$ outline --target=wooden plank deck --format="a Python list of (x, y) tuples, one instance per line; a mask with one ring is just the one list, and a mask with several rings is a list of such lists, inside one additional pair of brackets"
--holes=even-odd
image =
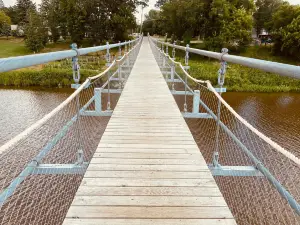
[(80, 186), (64, 221), (64, 225), (76, 225), (80, 224), (91, 225), (99, 224), (106, 225), (197, 225), (201, 224), (220, 225), (231, 225), (236, 223), (203, 158), (173, 98), (154, 58), (148, 40), (144, 38), (139, 55), (117, 105)]

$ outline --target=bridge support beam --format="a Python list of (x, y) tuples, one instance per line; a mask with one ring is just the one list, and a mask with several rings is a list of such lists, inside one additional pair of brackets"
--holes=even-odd
[(196, 113), (182, 112), (183, 117), (186, 118), (196, 118), (209, 119), (213, 119), (213, 118), (210, 114), (206, 113)]
[(199, 90), (195, 90), (194, 92), (193, 101), (193, 111), (192, 109), (193, 114), (195, 114), (199, 113), (200, 101), (200, 92)]
[(194, 94), (193, 93), (189, 91), (185, 92), (186, 91), (181, 91), (171, 90), (171, 93), (174, 95), (186, 95), (193, 96)]
[(42, 174), (50, 174), (55, 175), (78, 174), (84, 174), (88, 166), (88, 163), (86, 162), (82, 164), (41, 164), (34, 169), (31, 174), (33, 175)]
[(219, 165), (219, 166), (208, 165), (209, 168), (213, 176), (228, 176), (247, 177), (251, 176), (260, 177), (264, 177), (264, 175), (258, 170), (255, 167), (251, 166), (223, 166)]
[(101, 113), (102, 111), (102, 98), (101, 94), (103, 89), (101, 88), (95, 88), (94, 90), (95, 106), (95, 112), (97, 113)]

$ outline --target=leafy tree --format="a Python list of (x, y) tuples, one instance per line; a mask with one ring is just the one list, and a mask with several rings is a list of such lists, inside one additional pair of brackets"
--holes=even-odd
[(163, 34), (163, 30), (162, 23), (163, 23), (160, 12), (159, 10), (152, 10), (154, 9), (150, 10), (148, 14), (145, 15), (145, 20), (143, 23), (143, 33), (145, 34), (150, 33), (151, 35), (156, 34), (164, 35)]
[(49, 27), (49, 28), (51, 32), (51, 38), (53, 42), (57, 42), (60, 36), (59, 27), (60, 27), (61, 15), (62, 15), (60, 9), (60, 0), (42, 0), (41, 6), (40, 10), (43, 21), (45, 26)]
[(19, 23), (18, 18), (16, 6), (10, 6), (12, 7), (5, 8), (3, 9), (7, 16), (9, 16), (11, 19), (11, 23), (13, 24), (17, 24)]
[(255, 4), (257, 9), (253, 16), (255, 20), (255, 26), (257, 34), (258, 35), (261, 33), (262, 29), (266, 29), (266, 30), (270, 31), (270, 25), (269, 25), (272, 20), (272, 16), (275, 11), (279, 8), (282, 3), (283, 5), (283, 0), (257, 0)]
[(45, 45), (47, 41), (48, 29), (44, 27), (43, 22), (40, 16), (33, 10), (28, 13), (28, 22), (25, 26), (25, 43), (26, 47), (32, 51), (37, 52), (39, 52)]
[(219, 47), (227, 47), (235, 51), (242, 50), (248, 46), (251, 42), (252, 38), (251, 37), (251, 33), (253, 22), (253, 20), (251, 14), (247, 13), (245, 9), (241, 8), (242, 9), (236, 9), (233, 13), (234, 16), (232, 16), (230, 22), (226, 24), (222, 27), (220, 36), (222, 37), (223, 41), (222, 46)]
[(166, 3), (170, 1), (168, 0), (157, 0), (157, 3), (156, 1), (155, 7), (159, 7), (158, 8), (165, 4)]
[(0, 35), (5, 36), (7, 36), (7, 39), (10, 34), (10, 27), (11, 21), (10, 17), (5, 14), (4, 11), (0, 11)]
[(299, 59), (300, 59), (299, 55), (300, 47), (300, 16), (294, 18), (292, 22), (285, 28), (281, 30), (282, 35), (283, 37), (282, 41), (283, 43), (281, 47), (281, 52), (285, 53), (287, 55), (293, 56), (298, 58)]
[(161, 6), (161, 19), (165, 25), (164, 30), (170, 34), (174, 34), (179, 40), (183, 39), (185, 43), (189, 43), (192, 37), (198, 35), (205, 39), (207, 47), (214, 50), (226, 46), (236, 50), (244, 48), (251, 42), (251, 33), (253, 21), (252, 16), (255, 6), (253, 0), (192, 0), (188, 1), (182, 0), (169, 0)]
[(87, 13), (85, 8), (84, 5), (84, 1), (78, 0), (69, 0), (65, 1), (62, 1), (62, 5), (64, 9), (64, 14), (66, 17), (66, 24), (68, 29), (68, 33), (70, 34), (72, 42), (74, 42), (80, 45), (82, 41), (85, 36), (86, 28), (86, 17)]
[(183, 36), (188, 29), (193, 35), (195, 30), (198, 25), (198, 19), (203, 12), (203, 0), (192, 0), (188, 1), (182, 0), (173, 0), (165, 3), (161, 8), (161, 12), (162, 20), (165, 26), (165, 31), (169, 34), (174, 34), (178, 39), (182, 40)]
[(295, 5), (291, 5), (286, 2), (278, 8), (278, 10), (273, 14), (272, 19), (270, 23), (271, 30), (274, 43), (273, 48), (273, 54), (283, 54), (289, 56), (298, 57), (296, 53), (296, 49), (300, 50), (299, 49), (296, 38), (300, 39), (299, 35), (298, 37), (300, 31), (299, 22), (300, 10), (300, 6)]
[(29, 13), (36, 10), (36, 7), (34, 3), (30, 0), (17, 0), (16, 6), (17, 20), (19, 25), (23, 25), (28, 23)]
[(105, 39), (109, 39), (108, 38), (106, 30), (107, 31), (109, 27), (109, 19), (107, 15), (107, 8), (104, 1), (100, 0), (87, 0), (85, 6), (87, 12), (86, 23), (86, 32), (89, 38), (91, 38), (92, 43), (98, 45), (102, 43)]

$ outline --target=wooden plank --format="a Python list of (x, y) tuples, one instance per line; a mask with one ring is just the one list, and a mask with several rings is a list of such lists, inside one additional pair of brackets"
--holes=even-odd
[(75, 206), (134, 206), (163, 207), (168, 206), (177, 207), (175, 206), (182, 207), (189, 207), (194, 206), (201, 207), (205, 207), (209, 206), (214, 207), (227, 207), (226, 203), (223, 197), (202, 197), (180, 196), (170, 196), (166, 197), (158, 196), (76, 196), (73, 201), (72, 205)]
[(206, 162), (202, 159), (197, 157), (195, 160), (185, 159), (136, 159), (124, 158), (121, 160), (117, 158), (93, 158), (90, 163), (93, 164), (113, 164), (124, 165), (122, 164), (129, 165), (133, 164), (142, 165), (201, 165), (205, 166)]
[(108, 148), (112, 147), (113, 148), (127, 147), (128, 148), (138, 148), (157, 149), (163, 149), (161, 148), (168, 149), (175, 149), (195, 149), (199, 151), (199, 150), (195, 144), (184, 144), (186, 145), (179, 144), (161, 143), (160, 144), (152, 143), (146, 143), (148, 144), (140, 143), (133, 144), (131, 143), (104, 143), (100, 142), (99, 146), (98, 144), (98, 148), (101, 147)]
[(179, 110), (175, 101), (157, 65), (146, 40), (141, 49), (138, 65), (134, 67), (121, 95), (120, 99), (116, 107), (93, 157), (66, 217), (64, 224), (102, 224), (119, 225), (123, 224), (132, 225), (162, 224), (166, 225), (203, 224), (224, 225), (235, 224), (233, 217), (205, 162), (189, 129)]
[(159, 186), (163, 187), (190, 186), (192, 186), (215, 187), (216, 185), (214, 179), (205, 178), (203, 179), (162, 179), (164, 180), (158, 179), (144, 179), (122, 178), (83, 178), (81, 185), (86, 186), (131, 186), (140, 187)]
[(154, 225), (152, 224), (159, 225), (236, 225), (235, 220), (233, 219), (183, 219), (185, 220), (179, 219), (96, 219), (92, 218), (84, 219), (74, 219), (68, 218), (64, 221), (63, 225), (79, 225), (83, 224), (88, 225)]
[(167, 187), (111, 187), (89, 186), (80, 186), (77, 192), (77, 196), (107, 196), (105, 195), (111, 196), (115, 195), (116, 196), (163, 196), (205, 196), (218, 197), (222, 196), (220, 190), (216, 187), (171, 187), (173, 188)]
[(98, 147), (96, 151), (98, 153), (141, 153), (160, 154), (166, 154), (164, 153), (171, 154), (181, 154), (185, 153), (188, 154), (192, 154), (199, 153), (199, 150), (195, 149), (194, 150), (188, 149), (166, 149), (162, 148), (158, 149), (148, 148), (136, 148), (118, 147), (120, 148), (112, 147), (108, 148), (104, 147)]
[(142, 136), (151, 137), (172, 137), (176, 136), (185, 137), (191, 137), (191, 134), (188, 132), (178, 134), (177, 132), (160, 133), (156, 133), (149, 131), (151, 132), (113, 132), (106, 130), (105, 129), (105, 134), (109, 137), (113, 138), (117, 138), (114, 136), (123, 136), (121, 137), (128, 136), (135, 136), (144, 137)]
[(162, 146), (166, 146), (164, 145), (171, 146), (169, 145), (175, 146), (173, 145), (178, 145), (182, 144), (195, 146), (195, 141), (193, 140), (165, 140), (151, 139), (153, 140), (145, 139), (141, 139), (143, 140), (138, 139), (126, 140), (118, 139), (112, 140), (114, 139), (104, 139), (101, 146), (105, 144), (135, 144), (152, 145), (159, 144)]
[(181, 154), (167, 153), (162, 152), (158, 153), (151, 153), (147, 152), (141, 153), (120, 153), (102, 152), (100, 153), (96, 152), (93, 157), (94, 158), (116, 158), (123, 159), (121, 158), (140, 159), (194, 159), (199, 157), (199, 154), (191, 154), (185, 153)]
[(236, 223), (234, 219), (183, 219), (185, 220), (179, 219), (96, 219), (92, 218), (84, 219), (74, 219), (68, 218), (64, 221), (63, 225), (79, 225), (83, 224), (88, 225), (154, 225), (152, 224), (159, 225), (236, 225)]
[(203, 178), (213, 178), (210, 172), (210, 171), (191, 172), (161, 171), (142, 171), (138, 170), (132, 171), (95, 171), (87, 170), (84, 177), (87, 178), (134, 178), (155, 179), (191, 179), (191, 178), (195, 179), (200, 177)]
[(109, 141), (118, 139), (119, 140), (139, 140), (146, 141), (148, 140), (153, 141), (157, 140), (162, 141), (174, 141), (172, 140), (179, 141), (194, 141), (193, 137), (189, 136), (182, 136), (177, 134), (176, 136), (155, 136), (147, 135), (149, 136), (143, 135), (122, 135), (118, 135), (117, 139), (115, 136), (116, 135), (108, 136), (110, 135), (103, 136), (101, 140), (106, 143), (108, 139)]
[(227, 207), (137, 207), (105, 206), (84, 206), (86, 207), (78, 206), (72, 206), (67, 214), (66, 218), (130, 218), (157, 218), (164, 219), (162, 218), (179, 219), (189, 219), (193, 218), (197, 219), (204, 218), (217, 218), (221, 219), (226, 218), (234, 218)]
[(137, 170), (144, 171), (180, 171), (209, 171), (208, 167), (207, 166), (187, 165), (179, 165), (181, 166), (175, 165), (127, 165), (107, 164), (90, 164), (88, 168), (89, 171), (94, 170), (107, 170), (118, 171), (122, 170), (133, 171)]

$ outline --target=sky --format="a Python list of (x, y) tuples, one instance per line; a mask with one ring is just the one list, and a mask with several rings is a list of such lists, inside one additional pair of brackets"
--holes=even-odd
[[(156, 0), (149, 0), (149, 7), (145, 8), (143, 11), (143, 15), (147, 14), (151, 9), (155, 9), (155, 6)], [(5, 6), (10, 6), (15, 4), (16, 0), (3, 0)], [(137, 19), (137, 22), (140, 23), (141, 17), (141, 12), (142, 12), (141, 8), (139, 8), (137, 13), (135, 14)], [(286, 0), (292, 4), (300, 4), (300, 0)], [(41, 0), (31, 0), (38, 5), (41, 3)], [(144, 17), (143, 18), (144, 20)]]

